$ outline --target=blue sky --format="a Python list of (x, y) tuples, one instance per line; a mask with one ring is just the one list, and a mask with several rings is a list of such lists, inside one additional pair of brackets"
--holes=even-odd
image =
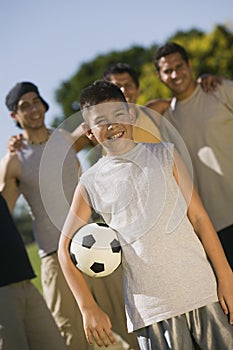
[(216, 24), (230, 24), (233, 31), (233, 0), (224, 0), (217, 2), (212, 0), (180, 1), (169, 0), (165, 1), (147, 0), (140, 2), (133, 0), (82, 0), (44, 0), (38, 1), (32, 0), (10, 1), (1, 1), (0, 10), (0, 40), (1, 44), (0, 67), (0, 113), (1, 117), (0, 138), (0, 158), (5, 154), (7, 141), (10, 135), (18, 133), (19, 129), (15, 127), (5, 106), (5, 96), (11, 87), (18, 81), (31, 81), (39, 86), (41, 94), (50, 104), (50, 109), (46, 118), (48, 126), (55, 116), (61, 116), (61, 111), (54, 98), (54, 93), (61, 83), (69, 79), (77, 70), (82, 63), (91, 60), (100, 54), (104, 54), (114, 50), (123, 50), (135, 45), (149, 47), (154, 43), (161, 44), (178, 30), (186, 31), (193, 28), (201, 29), (207, 33), (212, 31)]

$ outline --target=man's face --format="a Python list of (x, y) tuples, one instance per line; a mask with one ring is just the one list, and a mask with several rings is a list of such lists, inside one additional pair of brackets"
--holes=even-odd
[(173, 53), (166, 56), (160, 58), (159, 63), (159, 70), (158, 75), (160, 79), (173, 93), (177, 98), (181, 100), (187, 98), (193, 91), (195, 89), (196, 83), (192, 76), (192, 72), (191, 65), (186, 62), (179, 53)]
[(140, 88), (136, 86), (134, 81), (130, 75), (126, 72), (125, 73), (117, 74), (112, 74), (110, 78), (110, 81), (114, 84), (118, 86), (122, 91), (125, 97), (127, 102), (130, 103), (136, 104), (137, 98), (139, 97), (140, 93)]
[(109, 100), (95, 106), (89, 107), (87, 111), (84, 112), (84, 116), (88, 119), (89, 127), (85, 126), (85, 131), (89, 130), (88, 131), (87, 136), (93, 135), (98, 142), (104, 147), (108, 155), (121, 154), (127, 152), (132, 146), (132, 131), (131, 118), (126, 106), (126, 103), (120, 102), (116, 102), (116, 100)]
[(17, 111), (15, 112), (11, 112), (11, 114), (12, 118), (16, 120), (15, 121), (19, 123), (23, 130), (24, 129), (38, 129), (44, 126), (44, 115), (46, 110), (44, 105), (41, 100), (35, 92), (28, 92), (20, 97), (19, 102), (18, 100)]

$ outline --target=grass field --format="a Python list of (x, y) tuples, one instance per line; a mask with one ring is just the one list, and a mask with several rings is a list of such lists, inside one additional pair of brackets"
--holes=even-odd
[(38, 254), (38, 247), (36, 243), (32, 243), (32, 244), (26, 246), (27, 252), (28, 252), (31, 263), (37, 276), (37, 277), (32, 280), (33, 283), (38, 289), (41, 293), (42, 294), (41, 280), (41, 276), (40, 271), (41, 261)]

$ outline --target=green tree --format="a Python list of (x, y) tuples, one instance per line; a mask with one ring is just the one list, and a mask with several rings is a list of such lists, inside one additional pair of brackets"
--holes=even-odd
[[(140, 73), (141, 95), (138, 101), (139, 104), (144, 104), (149, 100), (155, 98), (165, 98), (170, 97), (170, 91), (158, 80), (153, 63), (153, 56), (158, 44), (154, 44), (148, 48), (137, 46), (119, 52), (115, 51), (102, 55), (97, 56), (93, 61), (83, 63), (75, 74), (68, 80), (62, 83), (56, 92), (56, 100), (61, 106), (66, 117), (68, 117), (75, 112), (78, 107), (78, 102), (81, 90), (95, 80), (101, 78), (106, 67), (115, 62), (128, 62)], [(232, 63), (233, 51), (233, 39), (232, 26), (216, 25), (211, 33), (206, 33), (194, 28), (186, 32), (178, 31), (166, 41), (174, 41), (184, 46), (189, 53), (192, 61), (194, 76), (197, 77), (204, 73), (209, 73), (221, 75), (231, 78), (233, 77), (233, 67)]]
[(109, 53), (109, 54), (97, 56), (93, 61), (82, 64), (80, 68), (69, 81), (63, 82), (60, 87), (56, 92), (56, 98), (57, 102), (61, 104), (63, 111), (65, 116), (68, 117), (75, 112), (75, 108), (79, 99), (80, 93), (82, 89), (90, 84), (97, 79), (101, 79), (104, 71), (110, 64), (118, 62), (126, 62), (133, 66), (138, 72), (140, 75), (142, 65), (151, 60), (153, 48), (147, 49), (136, 46), (138, 47), (133, 47), (125, 51), (118, 52), (114, 51)]

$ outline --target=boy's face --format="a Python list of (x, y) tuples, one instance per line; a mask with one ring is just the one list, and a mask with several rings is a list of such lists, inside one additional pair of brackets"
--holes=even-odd
[(109, 100), (97, 105), (89, 107), (87, 112), (86, 110), (84, 114), (87, 118), (89, 125), (84, 124), (84, 129), (88, 137), (91, 139), (95, 138), (104, 148), (108, 155), (122, 154), (128, 151), (133, 148), (134, 144), (132, 137), (132, 119), (127, 109), (126, 103), (120, 102), (116, 102), (116, 100)]

